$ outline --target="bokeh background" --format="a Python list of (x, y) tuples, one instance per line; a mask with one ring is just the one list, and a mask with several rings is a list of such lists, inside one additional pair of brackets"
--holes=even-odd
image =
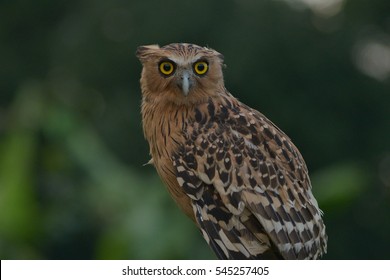
[(388, 0), (244, 0), (240, 1), (176, 0), (156, 1), (94, 0), (16, 1), (0, 1), (0, 259), (215, 259), (196, 228), (176, 207), (151, 166), (143, 166), (149, 159), (147, 142), (142, 138), (139, 79), (141, 67), (134, 54), (137, 46), (152, 43), (190, 42), (214, 48), (225, 55), (225, 78), (227, 88), (242, 101), (264, 113), (289, 135), (304, 155), (311, 174), (314, 192), (324, 213), (329, 239), (327, 259), (390, 259), (390, 6)]

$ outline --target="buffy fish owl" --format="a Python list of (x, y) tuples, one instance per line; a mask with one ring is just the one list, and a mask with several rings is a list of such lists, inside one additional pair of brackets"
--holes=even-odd
[(240, 102), (225, 88), (223, 76), (223, 55), (212, 49), (184, 43), (175, 43), (161, 47), (154, 45), (140, 46), (137, 50), (137, 55), (143, 66), (140, 83), (142, 92), (142, 116), (144, 135), (149, 144), (151, 161), (172, 197), (186, 215), (196, 223), (210, 247), (220, 259), (317, 259), (326, 252), (327, 237), (321, 211), (313, 194), (306, 164), (300, 153), (288, 136), (260, 112)]

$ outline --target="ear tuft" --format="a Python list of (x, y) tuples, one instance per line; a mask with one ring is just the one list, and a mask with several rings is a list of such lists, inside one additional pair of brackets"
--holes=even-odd
[(136, 55), (141, 62), (143, 62), (146, 58), (154, 53), (155, 53), (155, 51), (160, 49), (159, 45), (155, 44), (153, 45), (149, 45), (139, 46), (136, 51)]

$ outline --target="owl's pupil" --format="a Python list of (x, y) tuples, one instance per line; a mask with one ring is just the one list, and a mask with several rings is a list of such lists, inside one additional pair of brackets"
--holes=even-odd
[(169, 72), (171, 70), (171, 66), (168, 64), (164, 64), (163, 67), (164, 71)]
[(197, 67), (198, 71), (202, 72), (205, 68), (204, 64), (199, 64)]

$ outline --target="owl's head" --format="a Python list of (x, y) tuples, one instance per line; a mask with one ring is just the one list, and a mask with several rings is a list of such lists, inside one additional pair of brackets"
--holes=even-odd
[(202, 102), (211, 96), (219, 94), (223, 90), (224, 86), (222, 69), (223, 61), (223, 56), (215, 50), (191, 44), (181, 43), (175, 43), (160, 47), (156, 45), (139, 46), (136, 53), (143, 66), (141, 78), (141, 86), (144, 98), (159, 102), (172, 102), (176, 104), (189, 104)]

